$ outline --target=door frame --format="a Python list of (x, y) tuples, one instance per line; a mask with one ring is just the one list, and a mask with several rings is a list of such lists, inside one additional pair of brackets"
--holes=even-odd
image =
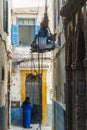
[[(41, 70), (40, 73), (42, 76), (42, 124), (46, 125), (47, 123), (47, 83), (46, 78), (47, 70)], [(30, 73), (31, 75), (31, 70), (20, 70), (21, 80), (21, 101), (22, 103), (25, 99), (26, 95), (26, 82), (25, 84), (26, 80), (26, 78)], [(36, 71), (32, 70), (32, 74), (36, 73), (34, 72)], [(38, 75), (38, 71), (37, 69), (37, 73)]]

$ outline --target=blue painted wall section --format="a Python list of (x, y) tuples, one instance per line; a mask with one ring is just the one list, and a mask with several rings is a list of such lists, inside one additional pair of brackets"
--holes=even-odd
[(53, 119), (52, 114), (53, 116), (52, 111), (52, 104), (48, 104), (47, 109), (47, 121), (48, 125), (51, 125), (52, 123), (52, 117)]
[(54, 101), (54, 122), (53, 127), (54, 125), (54, 130), (65, 130), (65, 110), (62, 106), (62, 104), (61, 106), (58, 102)]
[(22, 118), (23, 120), (22, 115), (22, 109), (20, 108), (11, 108), (11, 121), (12, 125), (20, 125), (18, 126), (22, 125)]
[(19, 38), (18, 40), (19, 36), (18, 29), (18, 25), (12, 25), (11, 32), (12, 33), (11, 36), (12, 45), (17, 46), (19, 45)]
[(5, 106), (1, 107), (0, 108), (0, 130), (7, 130), (7, 110)]
[[(12, 125), (20, 125), (18, 126), (22, 125), (23, 120), (22, 109), (20, 108), (11, 108), (11, 121)], [(52, 125), (53, 114), (52, 113), (52, 104), (49, 104), (47, 107), (47, 125)]]

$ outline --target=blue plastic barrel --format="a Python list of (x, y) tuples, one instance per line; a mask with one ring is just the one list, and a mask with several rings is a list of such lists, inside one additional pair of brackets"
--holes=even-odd
[(23, 127), (28, 128), (30, 128), (31, 118), (31, 113), (32, 107), (33, 107), (31, 103), (29, 104), (24, 104), (22, 105), (23, 111)]

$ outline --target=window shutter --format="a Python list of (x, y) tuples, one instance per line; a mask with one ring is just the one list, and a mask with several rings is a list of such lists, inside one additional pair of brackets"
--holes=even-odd
[(8, 1), (6, 1), (6, 33), (8, 33)]
[(12, 39), (12, 45), (17, 46), (19, 45), (18, 38), (18, 25), (12, 25), (12, 31), (11, 29), (12, 33), (12, 37), (11, 35)]
[(37, 35), (40, 28), (40, 25), (35, 25), (35, 35)]
[(3, 0), (3, 28), (6, 33), (6, 0)]

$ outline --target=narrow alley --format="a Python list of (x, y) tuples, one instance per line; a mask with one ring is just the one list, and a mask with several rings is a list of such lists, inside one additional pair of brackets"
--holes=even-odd
[[(32, 127), (28, 129), (27, 127), (27, 130), (51, 130), (51, 127), (49, 125), (48, 127), (46, 126), (41, 125), (41, 126), (37, 124), (31, 124)], [(24, 128), (21, 126), (12, 126), (11, 129), (7, 129), (10, 130), (26, 130), (26, 128)]]
[(87, 0), (0, 0), (0, 130), (64, 130), (87, 130), (87, 66)]

